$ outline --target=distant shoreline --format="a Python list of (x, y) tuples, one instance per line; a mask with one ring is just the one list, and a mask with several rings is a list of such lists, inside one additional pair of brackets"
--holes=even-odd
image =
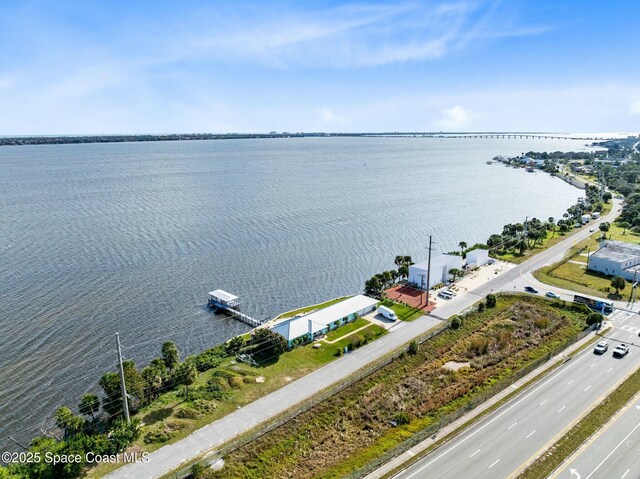
[(0, 137), (0, 146), (44, 145), (141, 142), (211, 140), (285, 138), (296, 138), (353, 137), (414, 137), (437, 138), (490, 138), (513, 139), (557, 139), (591, 141), (600, 141), (612, 139), (605, 137), (583, 137), (565, 133), (531, 132), (405, 132), (367, 133), (344, 133), (304, 132), (294, 133), (284, 132), (280, 133), (273, 132), (269, 133), (254, 133), (246, 134), (234, 133), (222, 134), (200, 133), (189, 134), (141, 135), (87, 135), (65, 136), (28, 136)]

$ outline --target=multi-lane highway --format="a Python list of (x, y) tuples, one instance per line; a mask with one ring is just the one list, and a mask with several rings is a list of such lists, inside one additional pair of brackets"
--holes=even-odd
[[(617, 383), (640, 365), (640, 347), (637, 335), (640, 330), (640, 315), (617, 311), (610, 317), (614, 328), (607, 336), (609, 351), (602, 355), (596, 355), (591, 348), (580, 353), (538, 384), (534, 385), (454, 439), (400, 473), (396, 476), (403, 479), (468, 477), (493, 479), (514, 477), (531, 458), (548, 447), (578, 421), (582, 414), (603, 399)], [(635, 343), (626, 357), (621, 359), (613, 358), (611, 351), (620, 342)], [(615, 477), (611, 476), (592, 476), (597, 477)]]
[(568, 461), (551, 477), (565, 479), (640, 479), (640, 397), (636, 397), (624, 410), (600, 431), (576, 457)]

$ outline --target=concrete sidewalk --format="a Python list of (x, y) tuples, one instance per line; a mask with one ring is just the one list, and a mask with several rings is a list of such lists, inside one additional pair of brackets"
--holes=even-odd
[[(478, 416), (514, 391), (519, 389), (540, 374), (552, 368), (556, 365), (565, 362), (571, 353), (579, 348), (588, 341), (592, 340), (596, 332), (592, 332), (569, 347), (539, 367), (489, 399), (485, 402), (442, 429), (429, 438), (421, 442), (385, 464), (365, 477), (365, 479), (379, 479), (396, 468), (401, 466), (412, 458), (431, 446), (442, 438), (445, 437), (469, 421)], [(605, 321), (602, 330), (611, 326)]]

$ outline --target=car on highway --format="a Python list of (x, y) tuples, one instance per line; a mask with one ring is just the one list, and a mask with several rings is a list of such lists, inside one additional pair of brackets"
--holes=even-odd
[(592, 233), (596, 231), (596, 229), (594, 228), (590, 228), (589, 231), (590, 232)]
[(622, 357), (626, 356), (629, 352), (629, 346), (625, 344), (619, 344), (613, 351), (613, 356), (616, 357)]
[(538, 290), (530, 286), (525, 286), (524, 289), (524, 291), (529, 293), (536, 294), (538, 293)]
[(597, 354), (603, 354), (607, 351), (609, 346), (607, 342), (605, 341), (599, 341), (594, 348), (594, 353)]
[(544, 294), (548, 297), (555, 299), (560, 299), (560, 295), (552, 291), (548, 291)]

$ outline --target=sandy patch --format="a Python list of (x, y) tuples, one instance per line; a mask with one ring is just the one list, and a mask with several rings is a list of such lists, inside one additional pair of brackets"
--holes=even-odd
[(255, 382), (258, 383), (263, 383), (265, 382), (265, 378), (263, 376), (259, 376), (255, 378)]
[(284, 377), (284, 379), (287, 383), (288, 382), (292, 381), (292, 378), (288, 376)]
[(445, 368), (453, 371), (457, 371), (462, 368), (470, 366), (470, 362), (463, 362), (449, 361), (443, 365), (443, 368)]

